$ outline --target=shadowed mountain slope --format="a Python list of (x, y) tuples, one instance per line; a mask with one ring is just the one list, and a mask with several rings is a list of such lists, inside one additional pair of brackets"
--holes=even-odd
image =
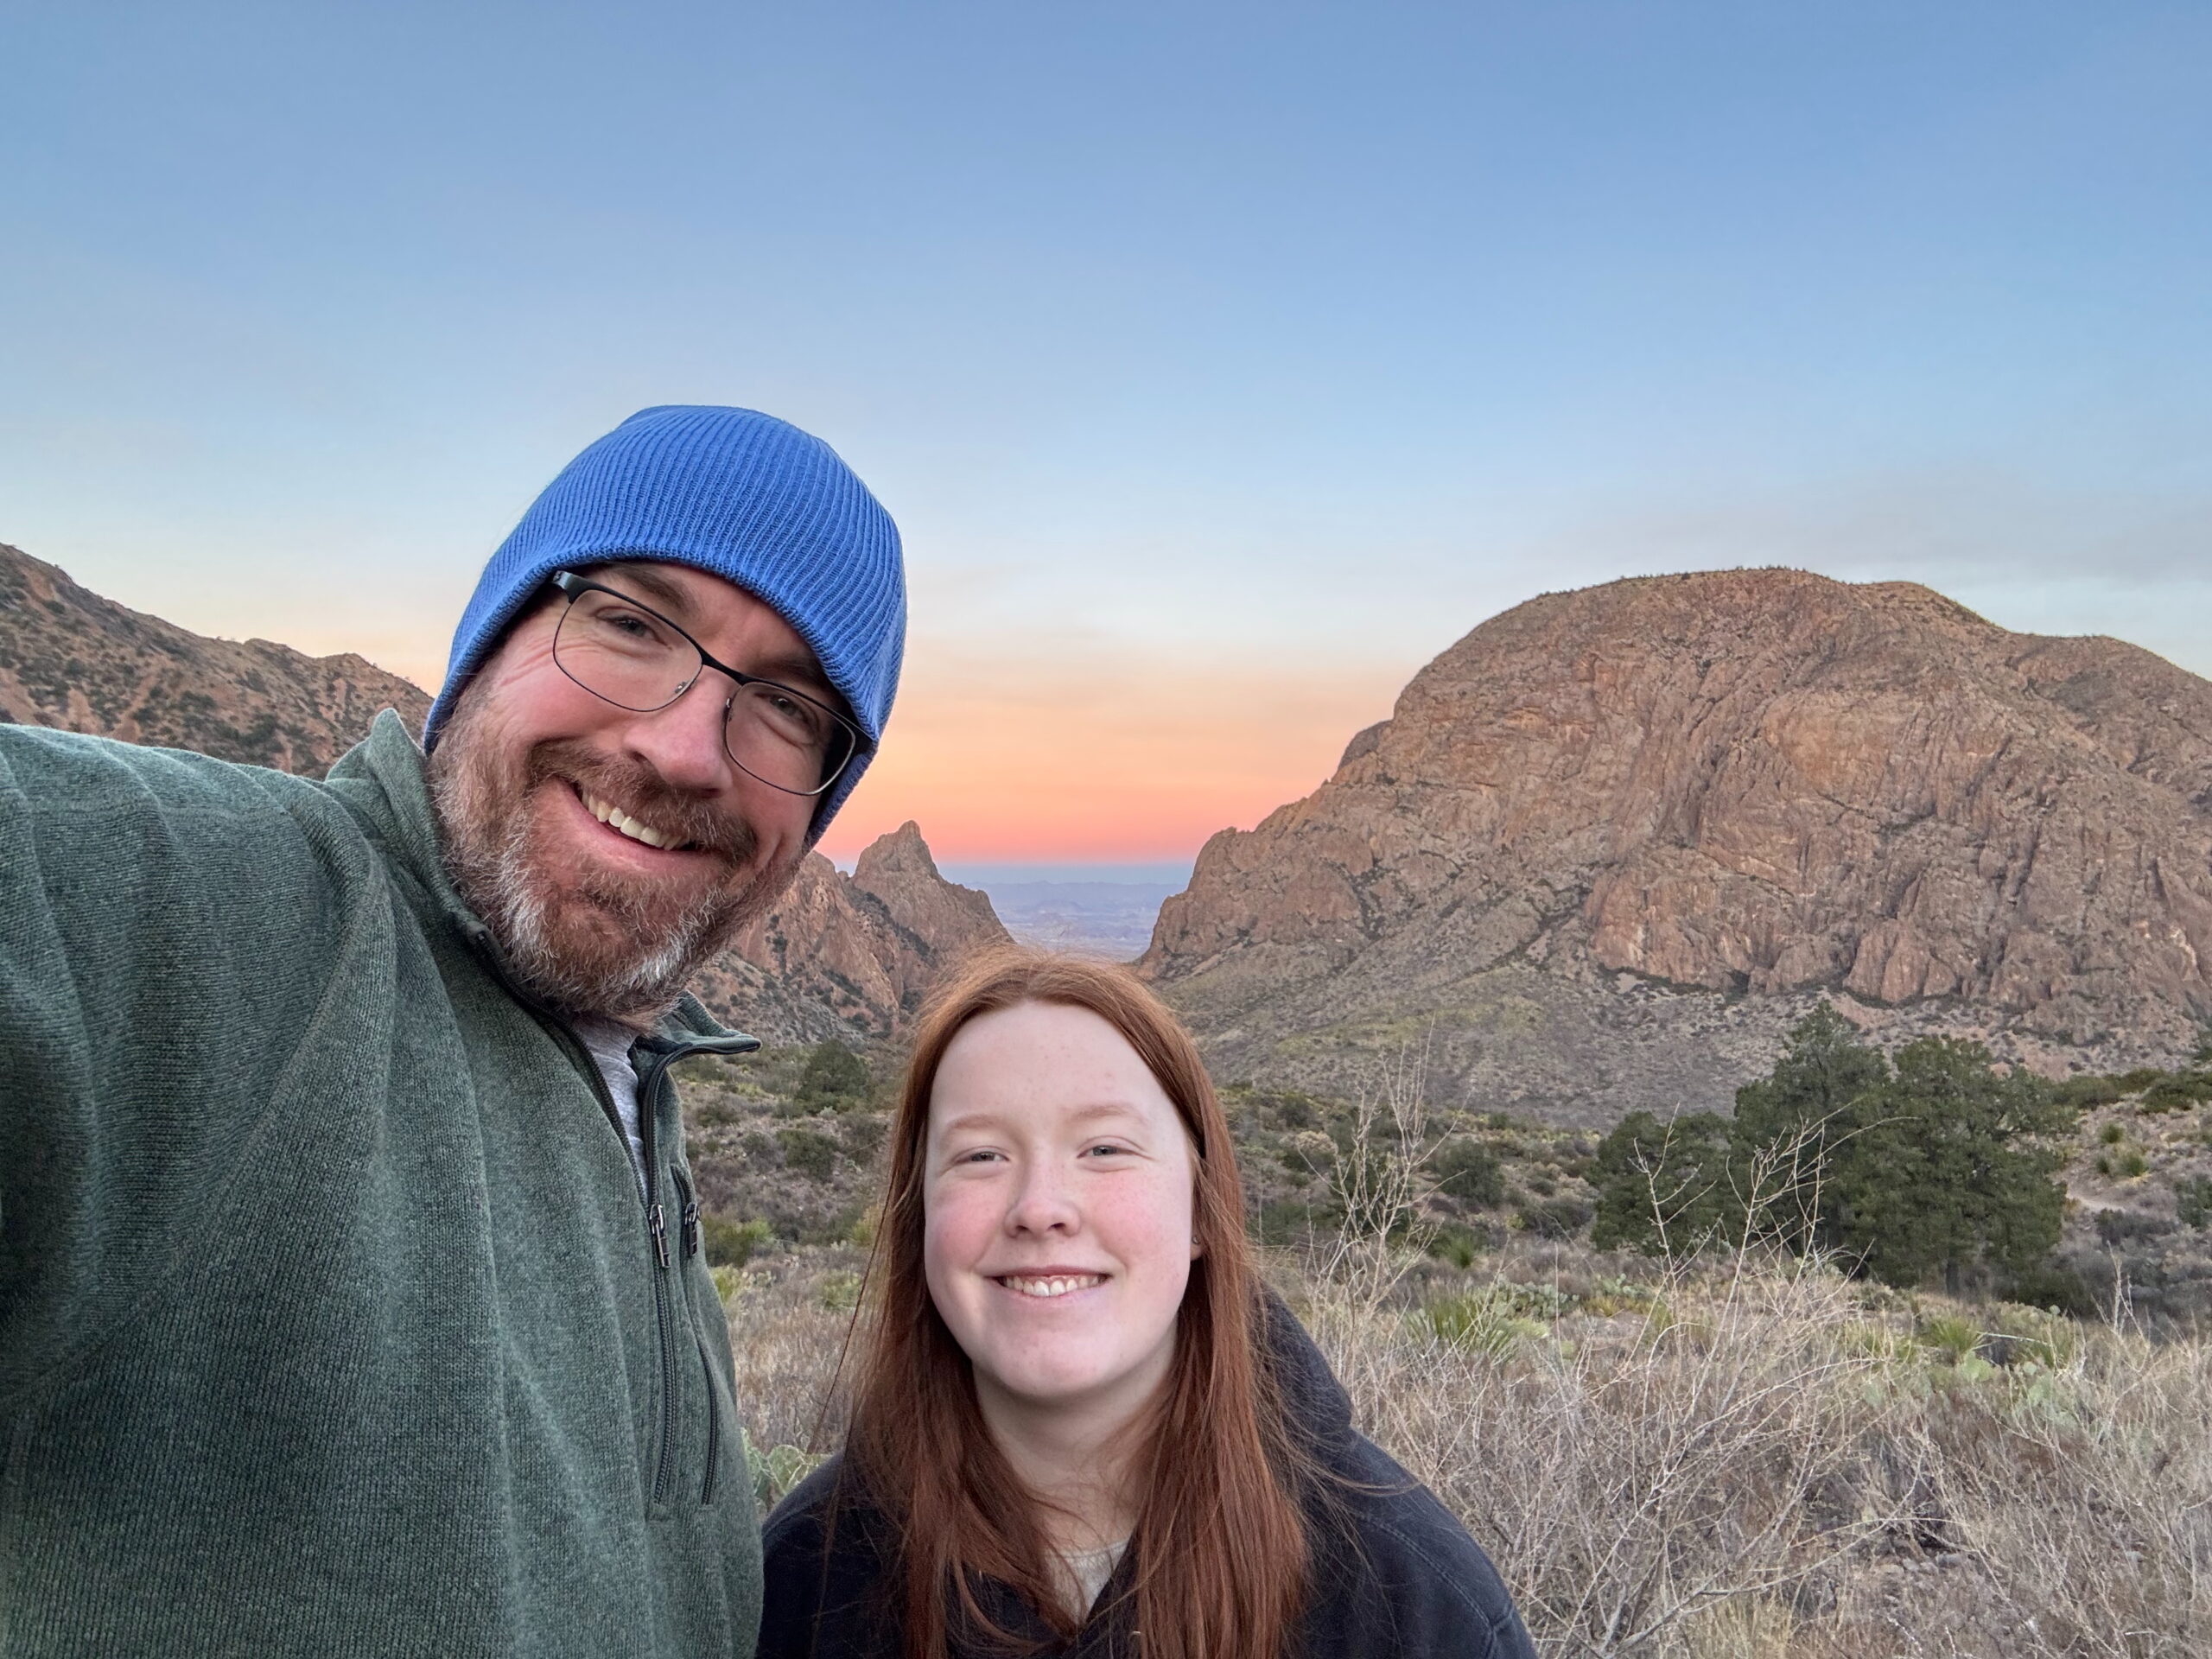
[(232, 641), (207, 638), (111, 601), (76, 584), (60, 569), (0, 543), (0, 719), (198, 751), (224, 759), (319, 776), (366, 730), (376, 712), (389, 705), (418, 731), (430, 701), (416, 685), (351, 653), (315, 658), (266, 640)]

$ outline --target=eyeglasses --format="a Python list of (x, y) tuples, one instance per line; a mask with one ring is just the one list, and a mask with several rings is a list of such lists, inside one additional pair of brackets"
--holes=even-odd
[(731, 761), (763, 784), (798, 796), (818, 796), (832, 785), (867, 741), (853, 722), (815, 698), (785, 686), (740, 671), (713, 658), (683, 628), (641, 602), (610, 587), (563, 569), (550, 579), (568, 601), (554, 634), (553, 661), (571, 681), (614, 706), (637, 712), (653, 712), (671, 705), (691, 688), (703, 669), (713, 668), (734, 683), (724, 709), (723, 745)]

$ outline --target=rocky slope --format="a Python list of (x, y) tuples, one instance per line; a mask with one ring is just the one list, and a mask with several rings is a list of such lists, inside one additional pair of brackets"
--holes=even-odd
[(1853, 585), (1777, 569), (1632, 580), (1538, 599), (1480, 626), (1409, 683), (1390, 720), (1355, 737), (1332, 779), (1247, 833), (1223, 832), (1203, 851), (1190, 889), (1165, 906), (1143, 965), (1202, 1027), (1216, 1065), (1230, 1075), (1351, 1085), (1377, 1052), (1426, 1043), (1439, 1094), (1579, 1123), (1606, 1123), (1630, 1109), (1724, 1108), (1734, 1087), (1769, 1065), (1780, 1030), (1821, 992), (1877, 1030), (1969, 1032), (2051, 1071), (2175, 1058), (2212, 1010), (2212, 684), (2120, 641), (2014, 635), (1915, 584)]
[[(318, 775), (365, 733), (376, 712), (390, 705), (418, 729), (430, 700), (418, 687), (352, 654), (317, 658), (264, 640), (240, 643), (205, 638), (81, 588), (60, 569), (0, 544), (0, 721), (61, 728)], [(1007, 938), (985, 894), (944, 881), (912, 823), (870, 846), (849, 879), (819, 855), (810, 855), (779, 907), (753, 925), (702, 976), (700, 993), (724, 1017), (774, 1043), (892, 1036), (901, 1029), (934, 977), (967, 950)]]
[(849, 878), (819, 854), (809, 855), (791, 890), (775, 910), (747, 927), (696, 988), (710, 1009), (765, 1039), (779, 1043), (889, 1037), (902, 1033), (932, 984), (970, 950), (1008, 939), (986, 895), (943, 879), (916, 824), (910, 822), (866, 848)]
[(238, 642), (206, 638), (111, 601), (76, 584), (61, 570), (0, 543), (0, 720), (113, 736), (134, 742), (188, 748), (231, 760), (319, 775), (366, 730), (376, 711), (390, 705), (418, 729), (430, 699), (416, 685), (351, 653), (317, 658), (265, 640)]

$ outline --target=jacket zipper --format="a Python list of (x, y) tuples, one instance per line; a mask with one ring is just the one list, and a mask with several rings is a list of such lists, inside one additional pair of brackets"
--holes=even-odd
[(654, 1294), (660, 1338), (662, 1400), (658, 1450), (652, 1494), (652, 1503), (664, 1503), (673, 1478), (679, 1382), (675, 1361), (674, 1316), (668, 1281), (671, 1259), (664, 1214), (658, 1198), (656, 1136), (659, 1088), (671, 1059), (668, 1054), (654, 1053), (636, 1073), (640, 1135), (645, 1171), (648, 1225), (655, 1255)]
[[(695, 1322), (694, 1333), (703, 1378), (706, 1424), (706, 1463), (700, 1491), (700, 1503), (704, 1505), (712, 1503), (717, 1478), (720, 1449), (720, 1412), (711, 1364), (702, 1332)], [(701, 1246), (701, 1214), (696, 1194), (683, 1169), (671, 1163), (671, 1174), (681, 1198), (681, 1237), (683, 1259), (688, 1261), (698, 1255)]]
[[(657, 1092), (670, 1064), (696, 1052), (733, 1054), (757, 1052), (759, 1040), (734, 1033), (730, 1037), (656, 1046), (643, 1068), (636, 1068), (645, 1221), (655, 1266), (652, 1276), (662, 1388), (662, 1408), (651, 1503), (664, 1503), (673, 1472), (676, 1408), (678, 1388), (671, 1306), (666, 1275), (671, 1262), (664, 1214), (658, 1198), (656, 1158)], [(565, 1020), (524, 993), (511, 978), (487, 929), (479, 921), (467, 932), (480, 957), (505, 990), (535, 1017), (587, 1079), (606, 1117), (626, 1152), (628, 1138), (605, 1078), (588, 1050)], [(697, 1209), (686, 1190), (682, 1233), (687, 1256), (697, 1249)]]
[(707, 1416), (706, 1462), (700, 1495), (701, 1505), (710, 1505), (714, 1500), (720, 1457), (719, 1425), (720, 1415), (710, 1361), (703, 1337), (699, 1336), (696, 1341), (705, 1392)]

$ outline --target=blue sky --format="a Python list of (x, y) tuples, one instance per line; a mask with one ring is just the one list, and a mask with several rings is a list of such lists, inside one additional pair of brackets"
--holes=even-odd
[(1310, 787), (1415, 667), (1484, 617), (1537, 592), (1648, 571), (1768, 563), (1929, 582), (2013, 628), (2116, 633), (2212, 672), (2212, 10), (2196, 5), (115, 5), (91, 3), (0, 15), (10, 97), (0, 112), (0, 535), (119, 599), (206, 631), (365, 652), (428, 683), (480, 559), (568, 454), (639, 405), (674, 400), (746, 403), (818, 430), (860, 468), (906, 531), (916, 595), (911, 682), (886, 758), (848, 815), (857, 836), (912, 816), (957, 857), (1168, 859)]

